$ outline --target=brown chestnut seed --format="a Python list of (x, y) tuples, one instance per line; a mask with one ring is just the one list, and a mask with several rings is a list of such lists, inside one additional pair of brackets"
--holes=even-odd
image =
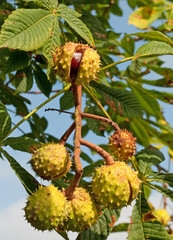
[(75, 51), (73, 54), (71, 62), (70, 77), (73, 82), (73, 80), (75, 81), (78, 71), (81, 60), (82, 59), (83, 51), (78, 50), (80, 51)]

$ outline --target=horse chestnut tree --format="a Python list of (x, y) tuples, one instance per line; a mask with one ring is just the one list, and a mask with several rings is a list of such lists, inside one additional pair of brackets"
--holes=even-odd
[[(7, 160), (26, 190), (27, 194), (26, 204), (23, 208), (25, 219), (31, 226), (41, 231), (54, 230), (65, 239), (69, 239), (68, 231), (78, 232), (77, 239), (83, 240), (96, 239), (107, 239), (110, 233), (127, 232), (129, 240), (162, 239), (168, 240), (172, 239), (173, 231), (171, 224), (171, 215), (169, 207), (173, 198), (173, 175), (170, 171), (173, 152), (173, 129), (165, 117), (162, 102), (171, 104), (173, 98), (172, 93), (157, 90), (163, 87), (172, 87), (172, 69), (163, 66), (164, 61), (158, 55), (173, 55), (173, 42), (170, 33), (173, 28), (171, 23), (172, 17), (171, 13), (173, 5), (172, 1), (156, 1), (152, 0), (138, 1), (127, 0), (127, 4), (133, 9), (128, 22), (143, 31), (123, 35), (114, 31), (119, 23), (115, 22), (114, 30), (111, 25), (110, 16), (116, 15), (123, 16), (121, 5), (118, 1), (60, 1), (33, 0), (13, 1), (4, 0), (0, 5), (2, 8), (1, 15), (0, 49), (0, 157)], [(6, 146), (10, 147), (15, 151), (22, 151), (30, 154), (30, 172), (23, 167), (15, 157), (10, 155)], [(131, 218), (126, 224), (116, 224), (122, 209), (130, 204), (133, 208)], [(28, 105), (31, 103), (28, 96), (44, 94), (47, 99), (30, 112)], [(158, 197), (163, 198), (163, 203), (161, 209), (156, 209), (150, 202), (153, 190), (157, 191)], [(63, 114), (63, 122), (56, 124), (56, 119), (48, 118), (50, 111), (57, 119), (57, 112)], [(61, 135), (57, 134), (66, 121), (66, 114), (70, 115), (69, 125)], [(169, 159), (165, 159), (161, 149), (167, 145)], [(158, 79), (151, 79), (151, 71), (157, 73)], [(87, 155), (81, 146), (85, 146), (92, 151)], [(39, 116), (40, 108), (45, 108), (44, 116)], [(96, 143), (94, 135), (100, 136), (100, 144)], [(24, 122), (28, 122), (29, 130), (22, 126)], [(169, 162), (169, 168), (165, 168), (164, 160)], [(22, 134), (15, 136), (17, 128)], [(53, 132), (47, 130), (48, 125), (52, 127)], [(16, 123), (15, 116), (22, 118)], [(52, 100), (57, 99), (55, 108)], [(48, 102), (50, 107), (44, 107)], [(122, 65), (126, 61), (129, 65)], [(148, 41), (144, 45), (143, 40)]]

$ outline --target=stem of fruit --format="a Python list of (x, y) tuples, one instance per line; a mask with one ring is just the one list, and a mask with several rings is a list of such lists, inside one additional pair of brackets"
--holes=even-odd
[(72, 82), (72, 91), (74, 96), (75, 106), (75, 123), (74, 121), (75, 126), (75, 130), (74, 149), (73, 157), (74, 161), (76, 170), (75, 175), (71, 182), (69, 187), (65, 190), (65, 195), (69, 200), (73, 199), (73, 194), (75, 190), (75, 188), (79, 186), (79, 183), (83, 173), (83, 169), (80, 158), (81, 148), (80, 140), (81, 138), (82, 119), (81, 116), (81, 108), (82, 90), (82, 86), (76, 86), (76, 84)]
[(76, 168), (76, 171), (82, 175), (83, 169), (80, 159), (81, 148), (80, 144), (81, 134), (82, 123), (81, 112), (81, 106), (82, 90), (82, 86), (76, 86), (74, 83), (72, 86), (72, 90), (74, 95), (75, 105), (75, 132), (74, 149), (74, 154), (73, 156)]
[(72, 124), (63, 135), (59, 141), (59, 145), (65, 145), (65, 143), (70, 135), (73, 131), (75, 128), (75, 122), (72, 123)]
[(106, 165), (111, 165), (115, 163), (115, 162), (111, 155), (106, 151), (100, 147), (94, 144), (83, 139), (81, 139), (80, 142), (81, 144), (86, 146), (94, 150), (95, 151), (105, 159), (106, 163)]
[(100, 108), (107, 118), (111, 119), (111, 118), (107, 112), (98, 100), (94, 95), (89, 89), (89, 87), (88, 89), (89, 85), (88, 87), (84, 85), (85, 86), (83, 86), (90, 96), (91, 96), (98, 106)]
[(81, 117), (91, 118), (99, 121), (105, 122), (110, 125), (115, 129), (115, 131), (119, 132), (120, 130), (120, 129), (117, 123), (114, 122), (108, 118), (107, 118), (97, 115), (86, 113), (81, 112)]
[(134, 56), (130, 57), (129, 57), (121, 60), (108, 65), (100, 69), (100, 71), (102, 71), (112, 67), (121, 63), (131, 60), (133, 60)]
[(49, 102), (64, 92), (68, 91), (70, 88), (71, 84), (70, 84), (67, 86), (62, 90), (57, 93), (51, 97), (49, 98), (37, 107), (31, 112), (27, 115), (12, 128), (1, 142), (3, 142), (13, 131), (17, 128), (25, 121), (36, 112), (42, 107)]

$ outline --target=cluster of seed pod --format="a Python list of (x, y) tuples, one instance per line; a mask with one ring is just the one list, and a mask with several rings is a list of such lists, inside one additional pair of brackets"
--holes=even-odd
[[(59, 190), (52, 184), (48, 186), (40, 186), (37, 191), (28, 197), (25, 208), (25, 216), (28, 222), (34, 227), (40, 230), (50, 230), (54, 229), (81, 232), (94, 225), (99, 218), (99, 205), (113, 209), (120, 208), (131, 203), (137, 196), (140, 186), (140, 181), (135, 171), (129, 166), (125, 162), (135, 154), (136, 144), (136, 140), (128, 130), (118, 130), (109, 139), (109, 145), (110, 151), (115, 160), (110, 164), (106, 163), (100, 167), (95, 169), (93, 179), (91, 184), (92, 190), (92, 195), (85, 189), (81, 187), (75, 186), (70, 196), (65, 189), (64, 191)], [(54, 57), (55, 63), (55, 72), (61, 77), (63, 81), (72, 82), (77, 86), (83, 84), (88, 84), (91, 80), (95, 79), (100, 65), (100, 58), (97, 51), (87, 45), (72, 43), (67, 43), (62, 48), (58, 49)], [(44, 180), (54, 180), (62, 177), (70, 171), (71, 163), (71, 158), (69, 152), (63, 144), (57, 143), (48, 143), (42, 145), (35, 150), (30, 162), (32, 167), (36, 174)]]

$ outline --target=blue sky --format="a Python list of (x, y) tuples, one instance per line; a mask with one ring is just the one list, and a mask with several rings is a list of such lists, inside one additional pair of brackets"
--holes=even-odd
[[(23, 217), (24, 213), (22, 209), (25, 204), (25, 200), (27, 195), (23, 187), (13, 171), (10, 167), (8, 161), (2, 161), (0, 158), (0, 190), (1, 194), (0, 201), (0, 235), (2, 240), (28, 240), (32, 239), (53, 240), (59, 240), (63, 239), (54, 232), (44, 232), (36, 231), (25, 221)], [(55, 108), (59, 108), (59, 98), (58, 97), (37, 112), (41, 116), (45, 116), (48, 118), (49, 124), (47, 131), (48, 132), (56, 136), (61, 136), (68, 127), (71, 122), (70, 116), (65, 114), (60, 114), (53, 112), (44, 112), (44, 109), (50, 107)], [(111, 25), (115, 30), (117, 32), (123, 32), (130, 33), (138, 31), (133, 25), (127, 25), (129, 14), (133, 11), (127, 6), (126, 1), (121, 0), (120, 3), (125, 14), (123, 18), (116, 16), (112, 16), (110, 21)], [(33, 174), (30, 165), (26, 163), (30, 160), (30, 154), (26, 154), (21, 152), (11, 150), (10, 148), (6, 148), (11, 155), (24, 167)], [(29, 106), (31, 111), (46, 99), (46, 97), (39, 95), (29, 95), (33, 105)], [(91, 134), (87, 135), (87, 139), (98, 144), (102, 143), (106, 143), (109, 141), (105, 138), (101, 137)], [(167, 104), (163, 104), (165, 111), (165, 115), (169, 122), (172, 123), (172, 106)], [(122, 215), (119, 222), (128, 221), (131, 213), (131, 207), (129, 206), (123, 210)], [(118, 234), (111, 234), (107, 240), (119, 239), (123, 240), (126, 239), (126, 233), (122, 233)], [(173, 56), (164, 56), (160, 57), (167, 62), (165, 66), (172, 68)], [(158, 196), (155, 194), (153, 194), (151, 200), (152, 203), (156, 205), (156, 207), (160, 207), (160, 199), (158, 202)], [(15, 124), (22, 118), (13, 116), (12, 120)], [(28, 124), (24, 122), (20, 128), (27, 130), (28, 128)], [(11, 136), (17, 136), (21, 134), (17, 129)], [(76, 234), (70, 234), (70, 239), (72, 240), (76, 238)], [(57, 90), (61, 88), (61, 85), (59, 82), (56, 86)], [(84, 147), (83, 148), (84, 151), (89, 153), (88, 149)], [(164, 163), (167, 164), (167, 161)]]

